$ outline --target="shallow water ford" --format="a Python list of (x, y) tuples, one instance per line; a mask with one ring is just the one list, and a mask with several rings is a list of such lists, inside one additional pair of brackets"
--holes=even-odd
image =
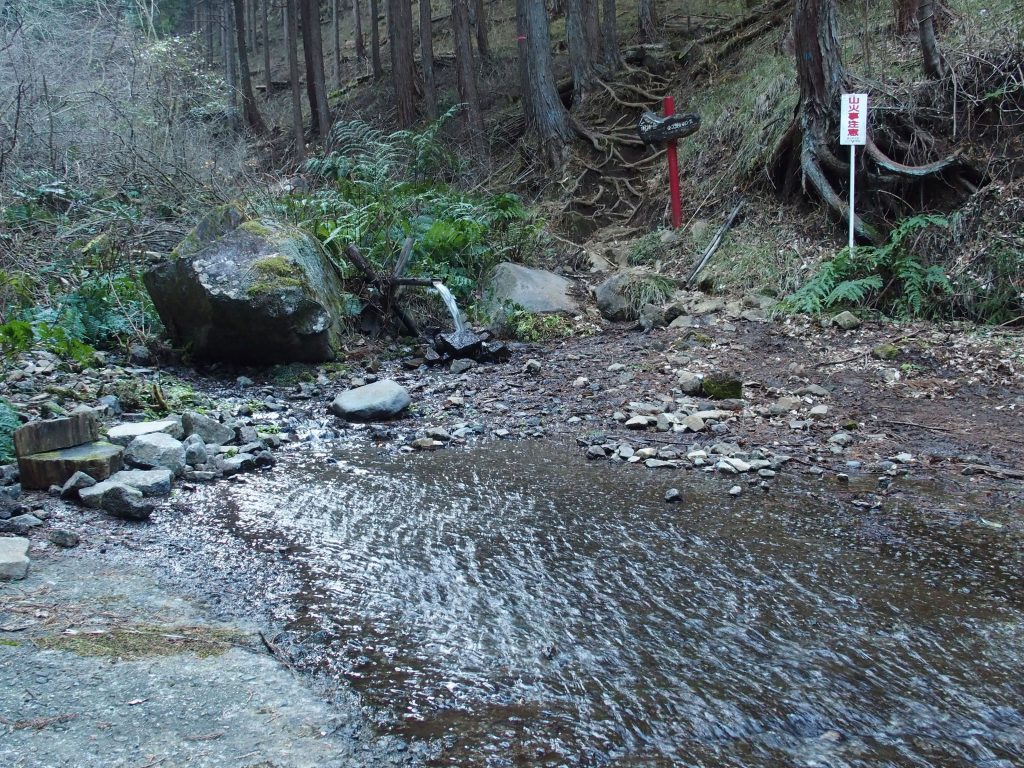
[[(549, 443), (501, 443), (415, 455), (382, 454), (368, 446), (284, 454), (275, 470), (238, 486), (200, 488), (189, 501), (219, 524), (222, 537), (252, 549), (273, 540), (298, 584), (290, 595), (289, 649), (303, 666), (351, 683), (382, 728), (431, 747), (431, 764), (478, 766), (1024, 766), (1024, 688), (1021, 548), (1012, 535), (978, 526), (971, 505), (926, 501), (941, 496), (926, 489), (886, 500), (878, 510), (852, 504), (857, 494), (781, 477), (768, 495), (752, 487), (735, 500), (724, 492), (732, 482), (699, 474), (583, 462), (575, 448)], [(684, 491), (682, 505), (661, 500), (671, 484)], [(222, 567), (232, 567), (226, 545)]]

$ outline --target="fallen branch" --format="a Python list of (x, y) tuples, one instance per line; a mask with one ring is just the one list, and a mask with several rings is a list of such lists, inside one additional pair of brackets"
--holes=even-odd
[(733, 209), (715, 235), (707, 247), (701, 259), (688, 278), (686, 282), (687, 287), (691, 287), (699, 274), (704, 268), (713, 256), (723, 242), (725, 234), (732, 226), (744, 204), (744, 200), (740, 200)]

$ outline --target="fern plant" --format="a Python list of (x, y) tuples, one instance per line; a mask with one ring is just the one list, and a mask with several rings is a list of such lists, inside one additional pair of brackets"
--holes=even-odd
[(0, 398), (0, 464), (9, 463), (15, 459), (13, 440), (13, 434), (20, 425), (20, 419), (16, 410), (7, 400)]
[(336, 124), (332, 130), (329, 154), (307, 161), (304, 169), (326, 183), (319, 191), (287, 198), (283, 213), (315, 236), (326, 246), (345, 277), (361, 277), (349, 263), (344, 250), (354, 243), (371, 264), (382, 273), (390, 272), (403, 241), (412, 236), (414, 243), (413, 257), (408, 269), (410, 275), (442, 279), (459, 299), (469, 299), (483, 275), (501, 260), (517, 260), (533, 250), (538, 238), (538, 228), (531, 226), (528, 212), (517, 197), (508, 193), (489, 196), (472, 195), (455, 190), (449, 183), (459, 169), (458, 160), (441, 139), (441, 129), (462, 107), (456, 105), (424, 130), (387, 133), (361, 121)]
[(924, 264), (914, 251), (911, 241), (929, 226), (946, 227), (949, 220), (939, 215), (920, 215), (903, 220), (892, 232), (887, 242), (879, 246), (861, 246), (851, 252), (849, 248), (843, 249), (832, 259), (820, 265), (816, 274), (795, 292), (784, 299), (782, 305), (788, 312), (817, 313), (843, 306), (875, 306), (888, 313), (903, 317), (922, 317), (932, 310), (935, 298), (952, 294), (952, 285), (940, 266)]

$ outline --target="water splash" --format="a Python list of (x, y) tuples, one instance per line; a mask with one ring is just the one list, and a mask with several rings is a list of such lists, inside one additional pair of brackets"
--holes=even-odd
[(440, 281), (433, 281), (432, 285), (441, 297), (453, 319), (454, 327), (456, 332), (462, 332), (466, 329), (463, 321), (454, 296), (444, 283)]

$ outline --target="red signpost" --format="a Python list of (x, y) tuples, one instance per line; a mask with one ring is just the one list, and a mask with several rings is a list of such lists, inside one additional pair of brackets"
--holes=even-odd
[[(681, 225), (681, 206), (679, 176), (676, 141), (671, 140), (667, 142), (666, 150), (668, 162), (671, 202), (672, 224), (673, 228), (678, 229)], [(663, 109), (664, 115), (668, 117), (674, 114), (674, 100), (672, 95), (664, 96)]]

